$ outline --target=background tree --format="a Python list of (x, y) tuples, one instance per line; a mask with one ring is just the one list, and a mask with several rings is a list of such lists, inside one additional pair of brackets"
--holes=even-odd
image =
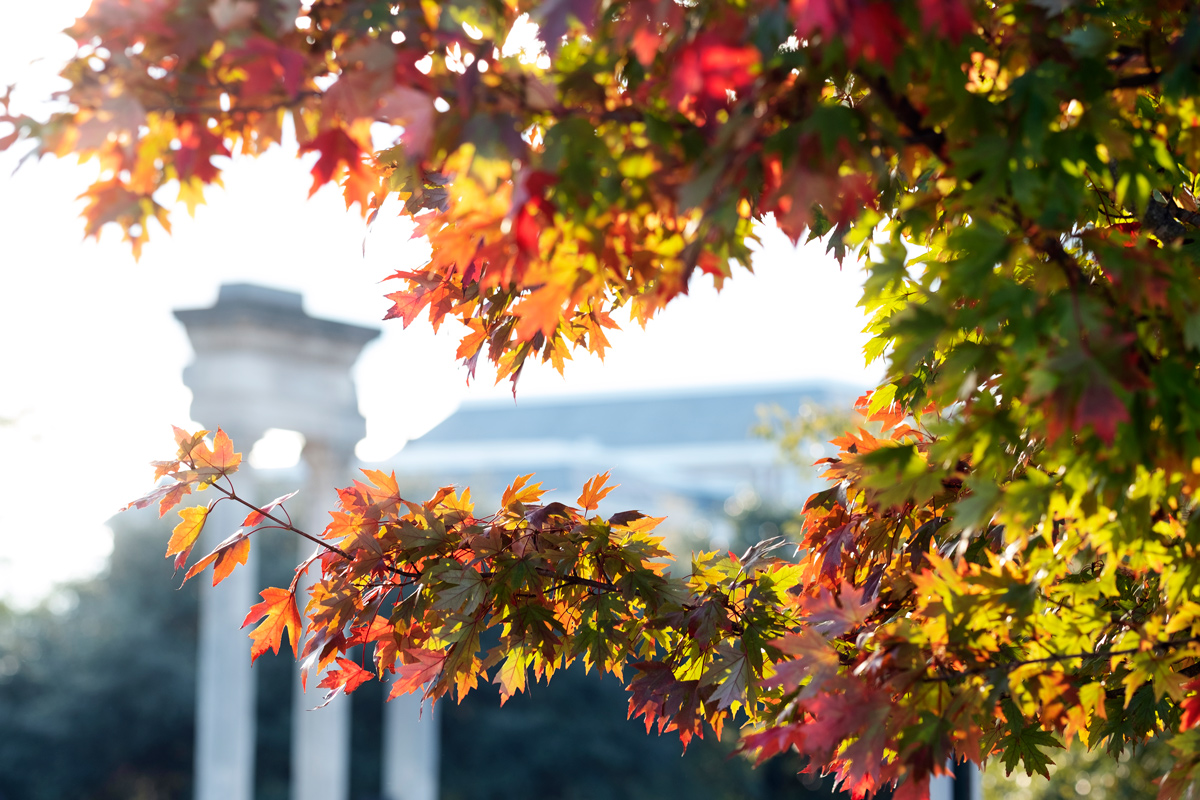
[[(644, 323), (702, 272), (719, 283), (747, 259), (755, 221), (770, 217), (793, 238), (825, 235), (838, 258), (852, 251), (868, 264), (863, 304), (874, 315), (866, 358), (887, 360), (888, 380), (859, 405), (872, 424), (838, 438), (826, 469), (832, 485), (806, 505), (799, 564), (777, 561), (764, 546), (744, 555), (696, 554), (689, 577), (668, 572), (649, 519), (633, 513), (599, 516), (604, 476), (586, 485), (575, 507), (541, 503), (537, 484), (518, 478), (497, 513), (477, 516), (466, 494), (443, 491), (421, 505), (399, 497), (391, 477), (376, 472), (341, 492), (333, 523), (322, 533), (321, 578), (306, 606), (314, 661), (336, 666), (322, 684), (344, 692), (389, 669), (432, 701), (495, 679), (504, 698), (576, 661), (627, 680), (631, 714), (688, 741), (735, 718), (749, 723), (743, 746), (763, 758), (794, 747), (861, 796), (887, 784), (916, 797), (950, 757), (989, 758), (1046, 775), (1050, 750), (1076, 738), (1115, 754), (1165, 730), (1175, 756), (1162, 793), (1185, 795), (1200, 765), (1196, 580), (1200, 317), (1195, 245), (1200, 20), (1190, 3), (943, 0), (731, 0), (686, 4), (654, 0), (511, 2), (98, 2), (71, 31), (80, 44), (63, 110), (46, 121), (11, 116), (3, 146), (31, 140), (35, 152), (98, 158), (101, 178), (87, 193), (86, 231), (116, 223), (138, 251), (154, 222), (167, 225), (166, 186), (193, 206), (219, 174), (213, 157), (270, 147), (290, 119), (303, 152), (315, 152), (314, 187), (335, 180), (368, 217), (399, 206), (434, 249), (428, 265), (396, 273), (390, 318), (458, 319), (468, 328), (458, 352), (470, 371), (483, 353), (514, 381), (531, 356), (562, 368), (572, 345), (603, 353), (617, 307)], [(174, 507), (192, 489), (212, 487), (229, 503), (238, 457), (227, 438), (177, 433), (178, 457), (157, 466), (167, 483), (139, 503)], [(295, 589), (270, 589), (252, 613), (256, 654), (298, 635)], [(168, 550), (182, 567), (206, 515), (203, 506), (185, 508)], [(218, 580), (244, 558), (251, 534), (241, 533), (188, 571), (213, 564)], [(344, 655), (362, 643), (375, 651), (367, 669)], [(496, 626), (501, 643), (484, 649), (481, 635)]]

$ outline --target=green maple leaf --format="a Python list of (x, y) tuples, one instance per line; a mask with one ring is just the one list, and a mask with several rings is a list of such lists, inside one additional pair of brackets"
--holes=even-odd
[(1018, 764), (1022, 762), (1027, 775), (1032, 775), (1035, 771), (1047, 778), (1051, 777), (1047, 766), (1054, 763), (1041, 748), (1063, 748), (1062, 743), (1052, 734), (1026, 722), (1024, 717), (1011, 699), (1006, 699), (1001, 703), (1007, 721), (1004, 726), (1004, 731), (999, 740), (999, 746), (1003, 748), (1002, 759), (1006, 772), (1009, 776)]

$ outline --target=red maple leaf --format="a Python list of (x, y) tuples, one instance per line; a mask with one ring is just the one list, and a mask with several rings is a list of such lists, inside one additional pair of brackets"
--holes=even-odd
[(197, 120), (186, 119), (179, 123), (177, 137), (181, 147), (174, 153), (174, 163), (181, 182), (189, 179), (194, 176), (206, 183), (211, 183), (218, 178), (220, 170), (212, 164), (210, 159), (214, 156), (229, 156), (230, 152), (221, 137), (211, 131)]
[(348, 695), (352, 693), (363, 684), (370, 681), (374, 677), (373, 673), (362, 668), (352, 660), (337, 656), (336, 663), (342, 668), (329, 671), (319, 684), (319, 688), (326, 688), (330, 690), (326, 700), (330, 699), (340, 691)]
[(805, 740), (805, 733), (803, 724), (792, 724), (778, 727), (772, 727), (760, 732), (745, 735), (742, 739), (738, 749), (758, 752), (755, 763), (756, 767), (775, 755), (786, 752), (793, 747), (803, 752)]
[(628, 715), (630, 719), (640, 716), (644, 717), (647, 733), (656, 725), (659, 733), (678, 730), (684, 750), (694, 735), (703, 739), (703, 701), (702, 690), (698, 680), (679, 681), (674, 675), (670, 665), (656, 662), (642, 662), (633, 665), (637, 673), (628, 687), (630, 694)]
[(254, 35), (248, 39), (243, 47), (229, 52), (230, 61), (240, 67), (245, 73), (246, 77), (242, 85), (243, 96), (269, 93), (281, 87), (288, 97), (294, 97), (298, 92), (304, 77), (305, 57), (301, 53), (259, 35)]
[(1130, 420), (1127, 408), (1107, 382), (1102, 380), (1093, 380), (1084, 389), (1075, 408), (1075, 428), (1080, 429), (1087, 425), (1091, 426), (1095, 432), (1106, 444), (1111, 445), (1115, 439), (1117, 424)]
[(301, 153), (315, 151), (321, 154), (311, 172), (314, 180), (309, 193), (310, 197), (323, 185), (345, 176), (344, 191), (347, 208), (358, 202), (364, 214), (369, 208), (369, 195), (378, 188), (378, 178), (364, 160), (368, 155), (367, 151), (341, 127), (331, 127), (301, 147)]
[[(1181, 706), (1183, 712), (1180, 725), (1180, 731), (1185, 731), (1190, 729), (1200, 722), (1200, 694), (1193, 694), (1182, 701)], [(1187, 683), (1181, 687), (1184, 691), (1195, 692), (1200, 689), (1200, 677)]]
[(708, 111), (727, 102), (728, 92), (740, 93), (752, 83), (760, 62), (760, 52), (753, 45), (740, 45), (724, 41), (716, 34), (702, 34), (675, 54), (671, 78), (670, 102), (677, 107), (685, 106), (689, 98), (696, 98), (702, 110)]
[(856, 61), (861, 58), (890, 67), (901, 49), (907, 32), (904, 26), (893, 10), (890, 3), (883, 0), (791, 0), (790, 9), (799, 37), (808, 38), (819, 32), (825, 42), (840, 40), (844, 43), (849, 61)]
[(631, 47), (636, 57), (643, 67), (650, 67), (658, 53), (661, 40), (660, 35), (649, 29), (642, 27), (634, 32)]
[(923, 25), (926, 30), (932, 30), (956, 43), (966, 34), (972, 31), (974, 24), (969, 8), (963, 0), (920, 0), (919, 4)]

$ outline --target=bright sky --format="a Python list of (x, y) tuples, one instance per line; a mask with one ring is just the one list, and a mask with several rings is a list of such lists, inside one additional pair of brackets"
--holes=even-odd
[[(63, 161), (28, 162), (14, 175), (14, 153), (0, 154), (0, 263), (4, 267), (0, 322), (0, 597), (23, 605), (43, 596), (59, 581), (87, 575), (102, 567), (112, 542), (106, 519), (152, 483), (146, 462), (172, 455), (171, 424), (189, 425), (189, 394), (180, 377), (192, 351), (171, 309), (212, 305), (223, 282), (248, 281), (303, 292), (309, 314), (363, 324), (380, 324), (385, 333), (365, 352), (357, 368), (360, 403), (369, 430), (357, 453), (366, 461), (387, 458), (469, 398), (510, 397), (507, 385), (493, 386), (486, 376), (469, 387), (453, 356), (458, 338), (448, 324), (436, 337), (427, 324), (378, 323), (389, 304), (379, 281), (396, 269), (419, 266), (428, 247), (408, 239), (407, 228), (397, 220), (380, 220), (369, 233), (357, 213), (347, 213), (338, 192), (327, 189), (306, 201), (309, 165), (279, 149), (257, 160), (228, 163), (224, 190), (214, 190), (192, 220), (181, 207), (173, 216), (173, 235), (157, 232), (136, 263), (114, 229), (97, 242), (83, 242), (78, 197), (95, 173), (95, 166)], [(766, 230), (753, 275), (740, 274), (718, 295), (710, 285), (696, 287), (642, 331), (635, 325), (610, 337), (614, 346), (605, 362), (580, 353), (561, 379), (553, 370), (526, 368), (517, 397), (826, 378), (868, 387), (881, 372), (863, 367), (859, 274), (850, 264), (843, 271), (816, 246), (796, 250), (777, 230)], [(58, 32), (87, 7), (87, 0), (0, 0), (0, 86), (17, 83), (20, 111), (44, 114), (44, 99), (61, 84), (53, 76), (74, 45)]]

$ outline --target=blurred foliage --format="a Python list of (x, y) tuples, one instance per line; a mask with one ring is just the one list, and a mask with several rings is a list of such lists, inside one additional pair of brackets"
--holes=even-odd
[(1090, 751), (1077, 741), (1069, 749), (1055, 752), (1055, 765), (1050, 767), (1051, 775), (1049, 779), (1027, 776), (1019, 771), (1005, 777), (1003, 765), (997, 759), (990, 763), (983, 777), (983, 795), (988, 800), (1077, 800), (1082, 797), (1098, 800), (1152, 800), (1158, 796), (1158, 780), (1169, 768), (1171, 761), (1168, 745), (1160, 740), (1152, 740), (1145, 745), (1127, 750), (1115, 761), (1101, 746)]
[(161, 560), (160, 532), (127, 531), (117, 536), (110, 569), (104, 576), (64, 588), (37, 609), (20, 613), (0, 605), (0, 783), (1, 800), (163, 800), (191, 795), (196, 637), (196, 586), (176, 591), (176, 582)]
[(715, 741), (710, 730), (706, 739), (693, 741), (681, 758), (679, 739), (671, 734), (647, 735), (642, 723), (625, 718), (626, 695), (619, 681), (573, 667), (550, 682), (533, 685), (529, 693), (515, 696), (501, 709), (495, 687), (469, 694), (461, 704), (439, 703), (437, 712), (443, 715), (442, 800), (497, 800), (518, 797), (545, 800), (659, 800), (707, 798), (714, 800), (814, 800), (832, 797), (819, 780), (798, 773), (803, 765), (796, 757), (777, 759), (755, 770), (747, 759), (732, 753), (737, 731), (727, 731), (728, 742)]
[(827, 455), (826, 442), (859, 425), (866, 425), (862, 417), (844, 405), (828, 407), (806, 402), (793, 414), (777, 405), (758, 407), (759, 424), (752, 430), (756, 436), (775, 441), (786, 459), (807, 474), (813, 467), (813, 462)]

